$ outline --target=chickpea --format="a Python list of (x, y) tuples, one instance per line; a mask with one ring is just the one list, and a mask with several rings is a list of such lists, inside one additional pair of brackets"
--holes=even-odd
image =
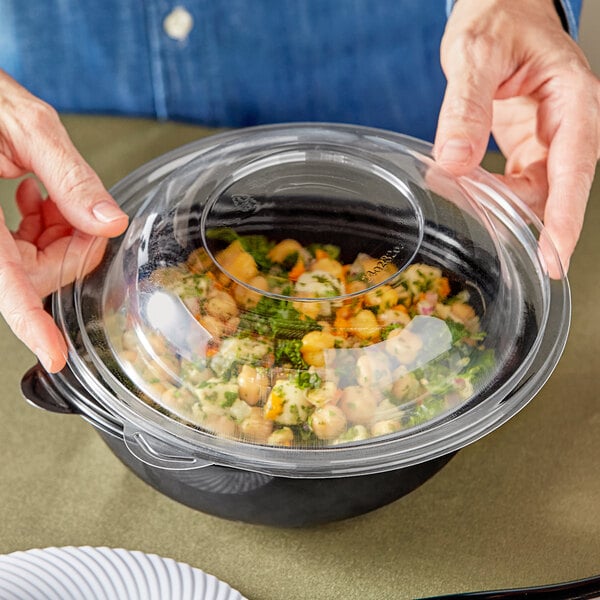
[(369, 438), (369, 433), (367, 429), (362, 425), (356, 425), (349, 428), (333, 441), (334, 444), (338, 444), (357, 441), (365, 440)]
[(367, 288), (367, 284), (360, 280), (354, 280), (347, 282), (346, 287), (346, 293), (351, 294), (365, 290)]
[(315, 261), (311, 264), (311, 271), (324, 271), (332, 275), (338, 279), (343, 279), (343, 267), (341, 263), (336, 260), (326, 257), (327, 258), (322, 258)]
[(380, 389), (390, 384), (391, 380), (391, 375), (388, 363), (388, 359), (384, 353), (371, 351), (366, 353), (359, 357), (356, 364), (357, 376), (357, 381), (360, 386), (372, 387)]
[(227, 321), (223, 323), (223, 333), (229, 335), (234, 334), (238, 327), (240, 322), (240, 317), (230, 317)]
[(207, 416), (201, 406), (200, 402), (195, 402), (191, 407), (191, 415), (193, 422), (199, 424), (203, 423)]
[(139, 345), (139, 341), (137, 335), (133, 329), (127, 329), (122, 336), (122, 346), (124, 350), (128, 350), (137, 351)]
[(423, 346), (423, 342), (421, 338), (407, 329), (397, 329), (390, 332), (386, 342), (386, 349), (391, 354), (401, 363), (408, 364), (414, 361)]
[(222, 338), (225, 330), (225, 324), (221, 321), (213, 316), (209, 315), (204, 315), (198, 319), (199, 323), (208, 331), (212, 338), (217, 340)]
[(347, 426), (347, 420), (345, 414), (338, 406), (327, 404), (322, 407), (315, 410), (309, 418), (308, 422), (309, 426), (318, 438), (324, 440), (328, 440), (335, 439), (345, 431)]
[(132, 350), (124, 350), (120, 352), (120, 356), (123, 360), (132, 364), (136, 363), (138, 359), (138, 354), (136, 351)]
[(381, 421), (394, 420), (398, 420), (403, 414), (401, 409), (393, 403), (387, 398), (384, 398), (378, 405), (374, 417), (375, 422)]
[(144, 385), (144, 391), (151, 396), (154, 397), (162, 398), (163, 395), (168, 388), (162, 382), (158, 381), (150, 381)]
[(325, 363), (324, 351), (328, 349), (334, 348), (335, 342), (335, 337), (330, 333), (326, 331), (312, 331), (305, 335), (302, 339), (301, 353), (305, 361), (310, 365), (317, 367), (323, 367)]
[(377, 407), (377, 400), (374, 394), (367, 388), (356, 386), (350, 386), (343, 389), (339, 405), (349, 422), (355, 424), (367, 425), (372, 421)]
[(303, 249), (302, 245), (297, 241), (293, 239), (284, 239), (273, 247), (269, 252), (268, 256), (273, 262), (280, 263), (284, 262), (287, 257), (295, 253), (300, 253)]
[(382, 327), (393, 324), (398, 324), (404, 326), (408, 325), (410, 323), (411, 319), (407, 312), (401, 309), (393, 308), (378, 313), (377, 318), (378, 324)]
[(204, 402), (200, 401), (193, 404), (192, 407), (192, 413), (203, 423), (205, 419), (209, 417), (220, 416), (226, 416), (226, 409), (217, 403), (208, 402)]
[(263, 443), (267, 441), (273, 430), (273, 422), (264, 417), (262, 409), (259, 407), (253, 407), (249, 416), (243, 420), (240, 426), (240, 433), (246, 438), (252, 441)]
[(172, 375), (178, 374), (180, 370), (180, 364), (178, 358), (174, 355), (165, 355), (161, 356), (159, 355), (155, 361), (151, 361), (148, 367), (148, 371), (146, 375), (146, 380), (150, 380), (162, 377), (164, 377), (164, 371), (166, 371)]
[(186, 262), (186, 264), (189, 270), (195, 273), (200, 274), (206, 271), (211, 268), (213, 264), (211, 259), (204, 248), (198, 248), (190, 253)]
[[(261, 298), (261, 294), (236, 283), (234, 287), (234, 296), (239, 305), (247, 309), (255, 307)], [(268, 283), (266, 278), (261, 275), (257, 275), (249, 280), (247, 283), (253, 287), (264, 291), (268, 291)]]
[(182, 361), (179, 377), (183, 381), (188, 385), (193, 386), (199, 385), (208, 380), (212, 377), (212, 371), (207, 366), (194, 364), (193, 362), (187, 361)]
[(465, 323), (473, 319), (476, 315), (474, 309), (468, 304), (459, 302), (452, 304), (450, 308), (451, 316), (460, 322)]
[(213, 290), (208, 299), (205, 306), (207, 313), (217, 318), (222, 321), (226, 321), (233, 317), (237, 316), (239, 311), (236, 303), (230, 294), (224, 291), (217, 290)]
[(337, 402), (339, 394), (338, 389), (335, 383), (331, 381), (325, 381), (319, 388), (310, 390), (307, 393), (307, 399), (313, 406), (322, 407), (326, 404), (334, 404)]
[(299, 312), (313, 319), (317, 319), (321, 312), (321, 306), (325, 302), (293, 302), (293, 307)]
[(208, 415), (201, 425), (208, 430), (224, 437), (234, 437), (236, 434), (236, 425), (230, 418), (224, 415)]
[(257, 369), (249, 365), (244, 364), (238, 376), (238, 392), (241, 399), (251, 406), (255, 405), (266, 396), (269, 382), (268, 376), (264, 369)]
[(197, 400), (193, 393), (188, 390), (189, 389), (183, 388), (169, 387), (162, 393), (161, 398), (162, 403), (172, 408), (176, 411), (189, 411), (193, 403)]
[(380, 329), (375, 316), (370, 310), (363, 309), (361, 310), (349, 320), (349, 331), (362, 340), (373, 340), (378, 338), (380, 333)]
[(169, 352), (168, 351), (166, 338), (161, 334), (153, 332), (151, 332), (146, 335), (146, 338), (150, 344), (152, 348), (157, 355), (163, 355)]
[(408, 401), (413, 400), (422, 394), (424, 391), (419, 381), (413, 373), (407, 373), (395, 379), (392, 385), (392, 395), (399, 401)]
[(292, 446), (294, 439), (294, 435), (292, 430), (288, 427), (284, 427), (279, 429), (274, 430), (268, 438), (267, 443), (271, 445), (287, 446), (288, 447)]
[(379, 421), (373, 424), (371, 428), (371, 435), (375, 437), (378, 436), (394, 433), (402, 429), (401, 423), (397, 420), (385, 420), (383, 421)]
[[(258, 274), (258, 269), (254, 258), (247, 252), (243, 248), (238, 239), (223, 250), (216, 254), (216, 258), (221, 267), (236, 279), (246, 282)], [(229, 282), (227, 277), (221, 274), (218, 279), (225, 284)]]
[(445, 320), (450, 317), (451, 313), (451, 306), (438, 302), (436, 305), (434, 313), (437, 316)]
[(197, 296), (185, 296), (180, 298), (190, 313), (195, 316), (199, 315), (201, 311), (201, 299)]
[(365, 294), (365, 305), (371, 307), (378, 307), (379, 312), (390, 308), (398, 303), (399, 297), (398, 291), (387, 284)]

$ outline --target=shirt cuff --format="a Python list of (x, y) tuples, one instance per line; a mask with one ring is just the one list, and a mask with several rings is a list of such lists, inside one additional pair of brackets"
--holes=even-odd
[[(553, 0), (566, 31), (576, 40), (578, 39), (578, 31), (580, 14), (581, 12), (582, 0)], [(449, 16), (455, 3), (458, 0), (446, 0), (446, 13)]]
[(578, 38), (578, 33), (580, 13), (581, 13), (582, 0), (554, 0), (554, 3), (563, 23), (563, 26), (576, 41)]

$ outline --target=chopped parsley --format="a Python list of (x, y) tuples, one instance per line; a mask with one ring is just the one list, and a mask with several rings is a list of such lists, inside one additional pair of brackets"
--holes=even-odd
[(297, 386), (302, 389), (317, 389), (322, 385), (322, 380), (318, 373), (314, 371), (305, 370), (305, 371), (298, 372), (295, 378), (295, 382)]
[(485, 337), (485, 333), (481, 332), (473, 333), (463, 324), (448, 317), (445, 321), (452, 336), (452, 343), (455, 344), (465, 339), (469, 339), (477, 341), (481, 340)]
[(221, 407), (226, 408), (231, 407), (235, 402), (238, 398), (238, 394), (237, 392), (229, 391), (225, 391), (224, 394), (225, 400), (221, 403)]
[(301, 339), (280, 339), (276, 341), (274, 356), (276, 364), (283, 364), (289, 362), (295, 369), (308, 369), (308, 365), (304, 360), (300, 351), (302, 344)]
[(240, 330), (254, 331), (260, 335), (286, 339), (300, 339), (311, 331), (323, 329), (315, 320), (304, 315), (295, 309), (291, 301), (262, 297), (255, 307), (242, 315), (239, 326)]

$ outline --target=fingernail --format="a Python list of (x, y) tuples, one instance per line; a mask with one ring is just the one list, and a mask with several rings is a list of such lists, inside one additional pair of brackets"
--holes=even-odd
[(92, 211), (97, 220), (107, 224), (124, 218), (125, 216), (123, 212), (117, 206), (110, 202), (105, 201), (95, 205), (92, 209)]
[(472, 155), (472, 148), (469, 141), (463, 138), (455, 138), (449, 140), (442, 148), (438, 158), (438, 161), (443, 163), (450, 164), (464, 165), (469, 163)]

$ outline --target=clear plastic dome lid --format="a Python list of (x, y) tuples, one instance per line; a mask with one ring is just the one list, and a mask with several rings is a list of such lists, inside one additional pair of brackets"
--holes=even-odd
[[(549, 318), (563, 329), (569, 306), (552, 304), (549, 268), (561, 270), (549, 240), (544, 255), (540, 251), (541, 227), (532, 215), (520, 212), (485, 171), (457, 180), (434, 163), (427, 144), (393, 133), (350, 126), (300, 124), (246, 129), (217, 137), (152, 188), (132, 214), (128, 232), (105, 258), (97, 309), (102, 349), (90, 341), (120, 384), (156, 411), (188, 428), (215, 436), (260, 445), (299, 448), (340, 447), (365, 440), (394, 440), (457, 421), (494, 398), (495, 406), (522, 385), (547, 335)], [(567, 280), (557, 277), (564, 298)]]

